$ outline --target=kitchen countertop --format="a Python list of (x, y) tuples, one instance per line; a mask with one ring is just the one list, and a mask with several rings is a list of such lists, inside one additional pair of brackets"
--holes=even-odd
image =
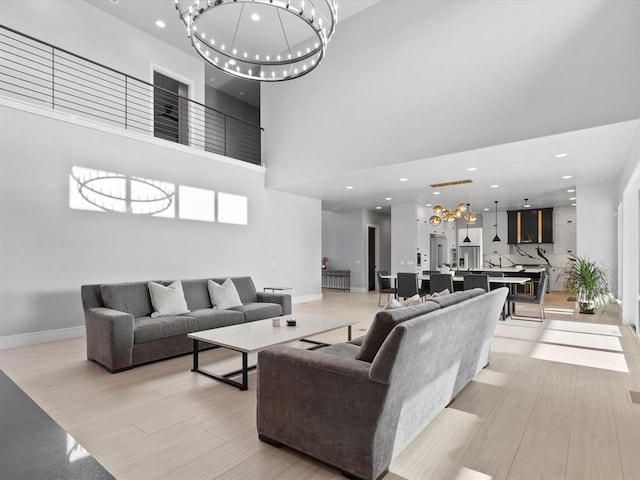
[[(515, 273), (543, 273), (546, 269), (543, 267), (522, 266), (518, 268), (514, 267), (507, 267), (479, 268), (475, 268), (470, 271), (492, 272)], [(457, 270), (457, 272), (464, 271), (466, 270)]]

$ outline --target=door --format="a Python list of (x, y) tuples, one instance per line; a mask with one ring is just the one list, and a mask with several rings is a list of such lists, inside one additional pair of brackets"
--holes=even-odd
[(368, 291), (374, 291), (376, 288), (376, 245), (376, 227), (368, 227)]
[(156, 71), (154, 75), (154, 135), (155, 137), (185, 145), (189, 145), (188, 138), (188, 85), (171, 78)]

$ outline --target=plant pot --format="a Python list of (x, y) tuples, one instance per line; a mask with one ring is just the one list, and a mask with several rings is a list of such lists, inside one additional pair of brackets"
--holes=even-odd
[(580, 313), (587, 314), (595, 314), (595, 306), (593, 302), (578, 302), (579, 310)]

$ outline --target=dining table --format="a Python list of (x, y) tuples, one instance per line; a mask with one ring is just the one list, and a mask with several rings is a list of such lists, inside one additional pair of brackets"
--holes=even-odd
[[(489, 284), (502, 284), (509, 287), (509, 294), (506, 300), (506, 315), (503, 314), (503, 319), (511, 315), (511, 311), (509, 297), (511, 295), (513, 286), (524, 285), (532, 281), (532, 277), (519, 277), (511, 276), (513, 277), (505, 276), (506, 277), (489, 276)], [(397, 290), (397, 275), (393, 274), (379, 276), (385, 279), (389, 279), (394, 281), (394, 285)], [(453, 275), (453, 283), (464, 283), (464, 275)], [(431, 279), (429, 274), (416, 274), (417, 281), (427, 280)], [(397, 299), (397, 292), (396, 297)]]

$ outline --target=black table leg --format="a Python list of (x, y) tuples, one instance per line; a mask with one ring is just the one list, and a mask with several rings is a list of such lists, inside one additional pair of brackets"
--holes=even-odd
[(191, 371), (194, 372), (198, 371), (198, 364), (199, 344), (198, 340), (194, 339), (193, 342), (193, 367)]

